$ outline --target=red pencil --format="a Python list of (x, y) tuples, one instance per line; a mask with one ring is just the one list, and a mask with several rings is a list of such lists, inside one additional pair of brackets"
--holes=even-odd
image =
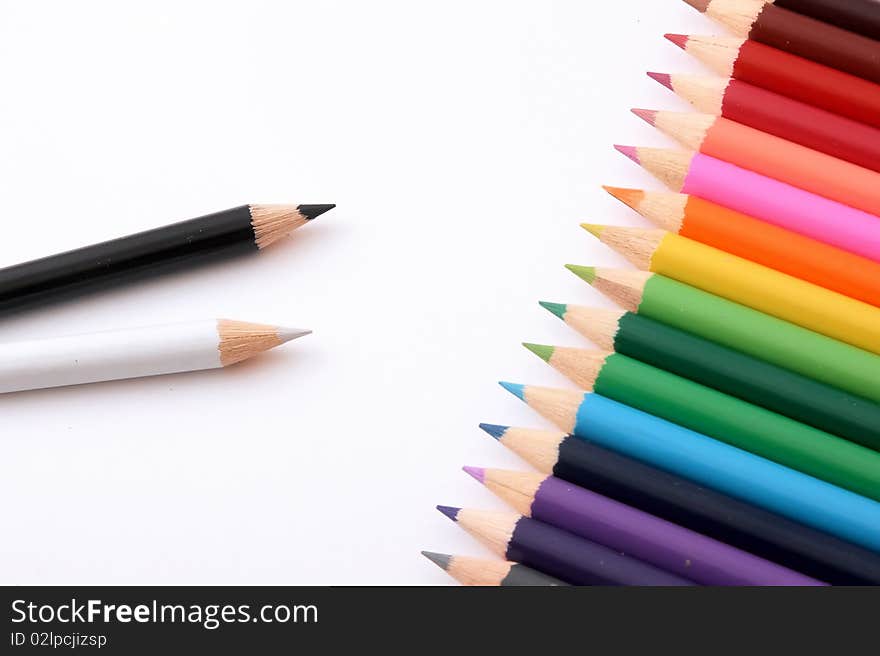
[(869, 81), (770, 47), (754, 41), (735, 38), (720, 38), (667, 34), (667, 38), (723, 76), (732, 77), (876, 127), (880, 127), (880, 86)]
[(850, 119), (736, 79), (689, 75), (673, 75), (653, 72), (648, 75), (694, 105), (699, 111), (720, 115), (728, 119), (876, 171), (880, 171), (880, 129)]
[(684, 0), (692, 7), (726, 26), (732, 33), (857, 76), (880, 84), (880, 42), (875, 40), (762, 0)]

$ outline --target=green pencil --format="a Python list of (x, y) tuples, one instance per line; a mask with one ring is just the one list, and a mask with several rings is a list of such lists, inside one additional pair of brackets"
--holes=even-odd
[(693, 430), (873, 499), (880, 500), (880, 453), (655, 367), (614, 352), (526, 344), (526, 346), (584, 390), (598, 394)]
[(605, 269), (567, 265), (570, 270), (628, 311), (642, 315), (841, 389), (880, 402), (880, 356), (838, 341), (657, 274), (633, 270)]
[(564, 321), (569, 326), (605, 350), (614, 351), (752, 403), (880, 452), (880, 405), (872, 401), (678, 329), (638, 314), (621, 311), (542, 302), (542, 306)]

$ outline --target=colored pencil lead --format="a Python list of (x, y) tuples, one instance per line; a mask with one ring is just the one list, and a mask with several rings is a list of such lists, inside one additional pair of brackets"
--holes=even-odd
[(549, 362), (554, 350), (552, 346), (541, 345), (529, 343), (524, 343), (522, 345), (546, 362)]
[(540, 301), (539, 304), (540, 306), (549, 311), (558, 317), (563, 318), (565, 314), (566, 310), (566, 305), (564, 304)]
[(452, 559), (451, 555), (426, 551), (421, 551), (422, 555), (442, 569), (446, 572)]
[(565, 267), (587, 283), (592, 285), (596, 278), (596, 267), (575, 265), (571, 264), (566, 264)]
[(654, 127), (657, 113), (657, 110), (651, 110), (634, 108), (630, 110), (632, 113), (646, 122)]
[(300, 337), (308, 335), (312, 333), (313, 330), (284, 327), (279, 327), (277, 330), (277, 334), (279, 339), (282, 343), (286, 343)]
[(619, 145), (614, 145), (614, 148), (634, 162), (640, 164), (638, 153), (636, 147)]
[(480, 423), (478, 427), (495, 439), (500, 440), (509, 427), (506, 426), (496, 425), (492, 424), (484, 423)]
[(439, 505), (435, 507), (439, 511), (444, 515), (453, 521), (457, 521), (458, 514), (461, 509), (454, 507)]
[(512, 394), (516, 396), (521, 400), (525, 400), (524, 393), (524, 386), (520, 384), (511, 383), (502, 381), (498, 383), (506, 390)]
[(583, 223), (579, 225), (581, 227), (596, 237), (601, 239), (601, 235), (606, 226), (595, 224)]
[(648, 77), (658, 82), (662, 85), (671, 90), (673, 90), (672, 77), (670, 74), (653, 72), (647, 72)]
[(297, 206), (297, 210), (308, 220), (312, 220), (325, 213), (335, 208), (337, 204), (305, 204)]
[(640, 190), (608, 186), (603, 186), (604, 190), (615, 198), (634, 210), (639, 211), (639, 206), (641, 201), (644, 197), (644, 192)]
[(689, 38), (687, 35), (666, 33), (664, 36), (666, 39), (673, 43), (677, 46), (682, 49), (686, 49), (687, 43)]
[(469, 466), (463, 466), (462, 470), (482, 484), (484, 483), (486, 469), (482, 468)]
[(703, 13), (707, 10), (710, 0), (684, 0), (686, 3), (700, 12)]

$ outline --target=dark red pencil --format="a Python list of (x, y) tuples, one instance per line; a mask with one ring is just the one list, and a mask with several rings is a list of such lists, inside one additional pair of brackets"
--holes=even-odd
[(880, 129), (850, 119), (739, 80), (705, 76), (648, 73), (648, 75), (691, 103), (701, 112), (721, 115), (728, 119), (870, 169), (880, 172)]
[(735, 34), (854, 75), (875, 82), (880, 82), (880, 42), (816, 19), (791, 11), (771, 2), (760, 0), (684, 0), (690, 5), (726, 26)]
[(754, 41), (737, 38), (718, 38), (668, 34), (668, 39), (697, 58), (724, 77), (731, 77), (875, 127), (880, 127), (880, 85)]

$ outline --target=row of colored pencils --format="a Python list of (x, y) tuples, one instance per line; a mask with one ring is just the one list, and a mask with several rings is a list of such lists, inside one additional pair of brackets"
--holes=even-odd
[(570, 271), (621, 306), (616, 311), (543, 301), (541, 305), (599, 348), (590, 349), (526, 343), (525, 347), (568, 378), (577, 389), (557, 389), (508, 383), (501, 385), (558, 428), (548, 431), (483, 424), (481, 428), (533, 466), (536, 473), (465, 467), (465, 471), (512, 507), (511, 514), (440, 506), (439, 510), (505, 558), (500, 563), (433, 553), (424, 554), (463, 583), (474, 585), (880, 585), (880, 4), (873, 0), (685, 0), (690, 5), (727, 27), (734, 37), (666, 36), (723, 77), (648, 74), (695, 106), (699, 114), (635, 109), (634, 113), (681, 144), (685, 150), (616, 147), (667, 186), (668, 192), (606, 187), (611, 194), (653, 224), (649, 229), (586, 224), (582, 227), (633, 264), (634, 270), (567, 265)]

